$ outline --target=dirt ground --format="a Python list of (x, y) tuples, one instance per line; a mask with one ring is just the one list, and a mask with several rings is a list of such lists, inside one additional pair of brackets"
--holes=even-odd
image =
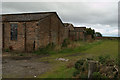
[(51, 66), (49, 62), (42, 61), (38, 61), (36, 60), (42, 57), (46, 57), (44, 56), (35, 56), (31, 55), (27, 56), (11, 56), (11, 55), (7, 53), (3, 53), (2, 60), (2, 72), (3, 78), (31, 78), (36, 77), (41, 74), (45, 73), (45, 72), (50, 70), (51, 68)]
[[(49, 57), (49, 55), (35, 55), (27, 53), (25, 55), (21, 55), (20, 53), (15, 54), (11, 53), (3, 52), (2, 59), (2, 72), (3, 78), (32, 78), (36, 77), (36, 78), (40, 75), (45, 73), (46, 72), (50, 72), (48, 71), (54, 68), (52, 64), (51, 65), (50, 61), (43, 61), (42, 58), (47, 57)], [(86, 55), (85, 53), (76, 53), (74, 54), (70, 54), (62, 57), (73, 57), (77, 56)], [(56, 60), (55, 58), (54, 60)]]

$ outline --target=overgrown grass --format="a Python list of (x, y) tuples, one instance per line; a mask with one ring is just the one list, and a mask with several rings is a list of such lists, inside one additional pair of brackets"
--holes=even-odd
[(96, 46), (91, 48), (88, 50), (81, 51), (84, 53), (88, 53), (89, 55), (97, 57), (97, 56), (101, 56), (102, 54), (102, 56), (106, 55), (110, 55), (110, 58), (114, 59), (118, 57), (118, 41), (116, 40), (104, 40), (103, 39), (102, 44), (96, 45)]
[(56, 66), (53, 68), (54, 70), (46, 73), (38, 77), (41, 78), (69, 78), (73, 76), (73, 71), (74, 73), (75, 68), (71, 67), (73, 68), (67, 68), (65, 64), (57, 66)]
[[(75, 62), (80, 59), (91, 58), (93, 58), (98, 60), (100, 60), (96, 58), (98, 58), (98, 56), (110, 55), (110, 58), (112, 58), (116, 59), (118, 56), (117, 57), (118, 53), (118, 41), (116, 40), (99, 40), (101, 41), (96, 41), (91, 43), (79, 41), (75, 42), (72, 42), (78, 45), (74, 48), (70, 47), (72, 48), (68, 48), (68, 47), (62, 49), (58, 51), (55, 51), (55, 54), (53, 54), (50, 56), (46, 58), (41, 58), (44, 59), (45, 59), (51, 62), (53, 66), (53, 69), (44, 74), (39, 76), (41, 78), (71, 78), (73, 74), (74, 71), (75, 73), (75, 68), (73, 67), (69, 68), (65, 68), (67, 67), (65, 66), (71, 62)], [(65, 57), (63, 58), (67, 58), (71, 60), (69, 62), (65, 62), (55, 61), (56, 58), (66, 56), (73, 54), (77, 54), (75, 53), (86, 53), (86, 55), (77, 56), (73, 56)]]
[(75, 53), (87, 50), (87, 49), (91, 48), (96, 45), (101, 44), (102, 41), (98, 41), (91, 43), (81, 41), (77, 41), (71, 42), (67, 40), (65, 40), (62, 45), (61, 44), (60, 50), (55, 50), (56, 44), (55, 46), (52, 42), (52, 44), (48, 44), (46, 47), (42, 47), (38, 49), (38, 50), (33, 53), (41, 55), (39, 54), (46, 54), (44, 55), (48, 54), (52, 55), (57, 54), (65, 54), (69, 53), (67, 54), (74, 53)]
[(44, 55), (49, 54), (55, 53), (54, 48), (55, 48), (55, 44), (51, 43), (51, 44), (46, 45), (48, 46), (41, 47), (36, 51), (34, 53), (39, 55), (42, 54), (46, 54)]
[(102, 41), (98, 41), (91, 43), (85, 42), (81, 41), (83, 42), (75, 42), (81, 45), (74, 48), (65, 48), (58, 52), (59, 53), (75, 53), (84, 51), (95, 46), (96, 45), (98, 45), (102, 43)]

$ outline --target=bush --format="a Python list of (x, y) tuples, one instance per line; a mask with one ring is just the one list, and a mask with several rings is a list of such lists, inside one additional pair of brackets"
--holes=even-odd
[(25, 56), (23, 54), (19, 54), (19, 56)]
[(81, 78), (86, 78), (87, 79), (88, 78), (87, 74), (83, 73), (78, 77)]
[(101, 74), (99, 72), (95, 72), (92, 74), (92, 78), (102, 78)]
[(83, 78), (87, 78), (86, 72), (88, 68), (88, 62), (82, 59), (80, 60), (78, 60), (75, 64), (76, 73), (75, 71), (73, 74), (75, 76), (79, 74), (80, 76), (77, 77)]
[(98, 79), (103, 78), (109, 78), (106, 76), (101, 75), (99, 72), (95, 72), (92, 74), (92, 78), (100, 78)]
[(93, 58), (87, 58), (87, 60), (93, 60)]
[(11, 50), (9, 49), (5, 49), (5, 52), (9, 52)]
[(35, 51), (36, 54), (46, 54), (50, 52), (45, 48), (43, 47), (44, 48), (39, 48), (38, 51)]
[(83, 65), (84, 64), (84, 60), (80, 60), (75, 63), (75, 67), (77, 70), (81, 70), (80, 69)]
[(116, 58), (115, 62), (120, 68), (120, 59), (118, 58)]
[(62, 47), (66, 47), (70, 44), (70, 40), (69, 39), (65, 39), (62, 44)]
[(108, 55), (104, 55), (106, 56), (100, 56), (98, 57), (99, 59), (99, 63), (100, 61), (103, 65), (109, 58), (110, 60), (110, 56)]
[(74, 77), (78, 75), (80, 72), (79, 70), (78, 70), (74, 72), (73, 75)]
[(83, 66), (81, 69), (84, 73), (85, 69)]
[(42, 47), (38, 49), (38, 50), (33, 53), (37, 54), (50, 54), (50, 50), (51, 52), (55, 47), (54, 43), (52, 43), (48, 44), (46, 47)]
[(45, 47), (48, 49), (54, 49), (55, 48), (55, 44), (54, 43), (50, 43)]

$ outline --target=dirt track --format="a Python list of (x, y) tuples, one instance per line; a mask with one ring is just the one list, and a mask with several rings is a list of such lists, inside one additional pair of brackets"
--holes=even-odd
[[(11, 56), (9, 52), (6, 57), (5, 53), (6, 54), (5, 52), (3, 58), (2, 62), (3, 64), (2, 63), (3, 68), (2, 66), (3, 70), (2, 68), (3, 72), (3, 78), (33, 78), (34, 76), (38, 77), (37, 76), (49, 71), (50, 70), (51, 70), (53, 65), (48, 61), (42, 61), (41, 58), (48, 56), (50, 55), (46, 55), (40, 56), (42, 55), (38, 56), (39, 55), (35, 56), (37, 55), (31, 56), (33, 55), (21, 56)], [(76, 54), (72, 54), (64, 56), (62, 57), (67, 57), (72, 56), (70, 57), (85, 55), (87, 54), (79, 53), (74, 53)]]
[(3, 78), (29, 78), (27, 77), (31, 78), (35, 76), (37, 76), (44, 73), (44, 72), (48, 71), (51, 67), (50, 63), (48, 62), (43, 62), (35, 60), (40, 58), (38, 57), (33, 57), (35, 56), (31, 57), (4, 57), (3, 55), (3, 59), (2, 64), (3, 62), (2, 66)]

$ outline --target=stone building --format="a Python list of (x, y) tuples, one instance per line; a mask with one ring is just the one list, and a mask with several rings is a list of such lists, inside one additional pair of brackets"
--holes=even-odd
[(73, 30), (74, 30), (74, 26), (70, 23), (64, 23), (65, 27), (65, 34), (64, 34), (67, 40), (68, 39), (70, 38), (70, 31)]
[(58, 16), (56, 12), (42, 12), (38, 13), (31, 13), (15, 14), (8, 14), (2, 15), (2, 23), (3, 29), (2, 27), (3, 35), (3, 49), (9, 49), (19, 51), (32, 51), (36, 50), (40, 47), (48, 45), (49, 43), (60, 44), (62, 43), (65, 38), (64, 34), (65, 30), (64, 25), (61, 20)]
[(64, 23), (66, 29), (69, 30), (74, 30), (74, 28), (73, 24), (69, 23)]
[(69, 35), (71, 40), (85, 40), (86, 36), (85, 33), (86, 27), (74, 27), (74, 30), (70, 30), (70, 31)]

